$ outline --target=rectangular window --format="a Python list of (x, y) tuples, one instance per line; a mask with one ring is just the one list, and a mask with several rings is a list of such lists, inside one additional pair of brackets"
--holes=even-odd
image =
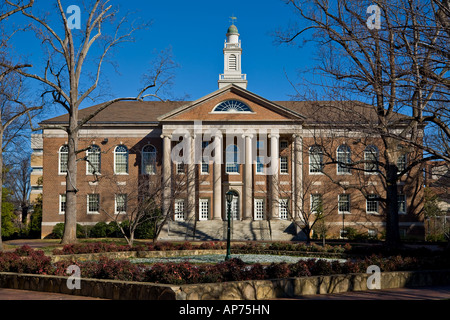
[(312, 174), (318, 174), (323, 172), (324, 165), (323, 164), (323, 155), (322, 150), (316, 147), (312, 147), (310, 150), (309, 161), (309, 172)]
[(350, 195), (346, 194), (340, 194), (338, 198), (338, 212), (339, 214), (343, 214), (350, 213)]
[(89, 194), (87, 197), (87, 208), (88, 214), (95, 214), (99, 213), (100, 199), (99, 194)]
[(60, 152), (59, 167), (59, 173), (62, 174), (66, 174), (68, 171), (68, 151), (67, 153), (63, 152)]
[(200, 209), (199, 216), (199, 220), (203, 221), (209, 219), (209, 199), (200, 199), (199, 202), (199, 211)]
[(311, 213), (317, 214), (318, 213), (323, 213), (322, 195), (320, 194), (312, 194), (310, 199), (311, 201)]
[(288, 141), (283, 140), (281, 141), (280, 142), (280, 150), (284, 150), (284, 149), (288, 148)]
[(279, 202), (279, 215), (281, 220), (288, 220), (288, 214), (289, 204), (288, 199), (280, 199)]
[(264, 165), (263, 161), (264, 157), (260, 156), (257, 157), (256, 169), (256, 173), (264, 173)]
[(405, 153), (398, 158), (397, 163), (398, 172), (401, 172), (406, 169), (407, 163), (407, 156)]
[(264, 141), (262, 140), (257, 140), (257, 147), (258, 151), (260, 149), (264, 149)]
[(59, 199), (59, 214), (65, 214), (66, 210), (66, 194), (60, 194)]
[(264, 199), (255, 199), (254, 206), (254, 219), (257, 220), (263, 220), (264, 218)]
[(288, 158), (289, 157), (283, 156), (281, 157), (280, 158), (280, 173), (283, 174), (288, 174)]
[(209, 172), (209, 157), (204, 157), (202, 158), (201, 173), (204, 174), (208, 174)]
[(115, 205), (116, 205), (115, 209), (115, 213), (118, 214), (125, 214), (127, 209), (127, 194), (117, 194), (115, 200)]
[(185, 172), (185, 167), (184, 163), (177, 163), (176, 168), (177, 174), (184, 174)]
[(399, 195), (397, 196), (398, 202), (398, 213), (401, 214), (406, 214), (406, 196), (404, 195)]
[(175, 202), (175, 218), (174, 216), (175, 221), (184, 221), (185, 219), (185, 204), (184, 199), (176, 199)]
[[(204, 174), (209, 174), (209, 157), (207, 156), (202, 156), (201, 173)], [(202, 151), (209, 146), (210, 142), (208, 141), (202, 141)]]
[(236, 163), (227, 162), (226, 165), (226, 173), (239, 173), (239, 165), (240, 164)]
[(366, 213), (377, 214), (378, 212), (378, 202), (377, 198), (380, 197), (377, 195), (369, 195), (366, 200)]

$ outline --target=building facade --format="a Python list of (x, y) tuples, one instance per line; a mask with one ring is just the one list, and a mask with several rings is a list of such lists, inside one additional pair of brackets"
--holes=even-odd
[[(233, 238), (244, 240), (286, 240), (301, 239), (305, 225), (313, 225), (319, 216), (329, 238), (345, 237), (348, 227), (373, 237), (381, 237), (385, 227), (384, 184), (377, 162), (384, 150), (380, 138), (363, 130), (373, 120), (372, 109), (360, 103), (270, 101), (248, 90), (247, 76), (242, 73), (242, 49), (237, 28), (233, 25), (228, 30), (224, 50), (224, 73), (219, 76), (218, 90), (191, 102), (118, 102), (97, 115), (81, 130), (79, 148), (84, 151), (79, 154), (77, 185), (77, 222), (82, 225), (94, 225), (99, 222), (125, 218), (137, 212), (143, 198), (151, 198), (168, 218), (159, 239), (171, 240), (188, 239), (218, 240), (225, 239), (228, 208), (225, 195), (231, 190), (234, 194), (230, 208), (233, 225)], [(43, 210), (42, 237), (48, 236), (56, 224), (64, 222), (66, 184), (71, 182), (67, 172), (67, 136), (63, 130), (47, 129), (42, 133), (43, 155)], [(419, 171), (409, 173), (400, 179), (398, 195), (400, 227), (404, 235), (423, 236), (423, 220), (420, 213), (421, 176)], [(67, 115), (43, 121), (43, 124), (64, 125), (68, 120)], [(412, 155), (404, 151), (399, 157), (398, 167), (405, 166)], [(101, 106), (95, 106), (80, 110), (80, 118), (89, 114)], [(359, 166), (350, 166), (357, 158), (361, 160)]]

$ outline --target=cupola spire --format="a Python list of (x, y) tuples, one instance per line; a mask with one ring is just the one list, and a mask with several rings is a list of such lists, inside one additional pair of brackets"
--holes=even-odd
[(218, 83), (219, 85), (219, 89), (225, 87), (230, 84), (234, 84), (241, 87), (245, 89), (247, 88), (247, 83), (246, 74), (242, 74), (242, 70), (241, 59), (242, 53), (241, 42), (239, 38), (240, 35), (237, 28), (235, 24), (236, 17), (230, 17), (232, 25), (228, 29), (226, 36), (225, 45), (223, 50), (224, 56), (224, 73), (220, 74)]

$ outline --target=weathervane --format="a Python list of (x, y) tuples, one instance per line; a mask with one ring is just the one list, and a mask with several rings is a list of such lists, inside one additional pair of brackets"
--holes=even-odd
[(234, 13), (230, 18), (232, 24), (234, 25), (236, 20), (237, 20), (237, 17), (234, 16)]

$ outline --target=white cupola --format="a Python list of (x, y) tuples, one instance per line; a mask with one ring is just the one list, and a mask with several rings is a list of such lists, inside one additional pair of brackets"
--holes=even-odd
[(225, 45), (223, 50), (224, 54), (224, 73), (220, 75), (218, 83), (220, 89), (229, 85), (230, 84), (234, 84), (241, 87), (245, 89), (247, 88), (247, 83), (246, 74), (242, 74), (241, 58), (242, 54), (241, 42), (239, 38), (238, 28), (233, 24), (227, 30)]

